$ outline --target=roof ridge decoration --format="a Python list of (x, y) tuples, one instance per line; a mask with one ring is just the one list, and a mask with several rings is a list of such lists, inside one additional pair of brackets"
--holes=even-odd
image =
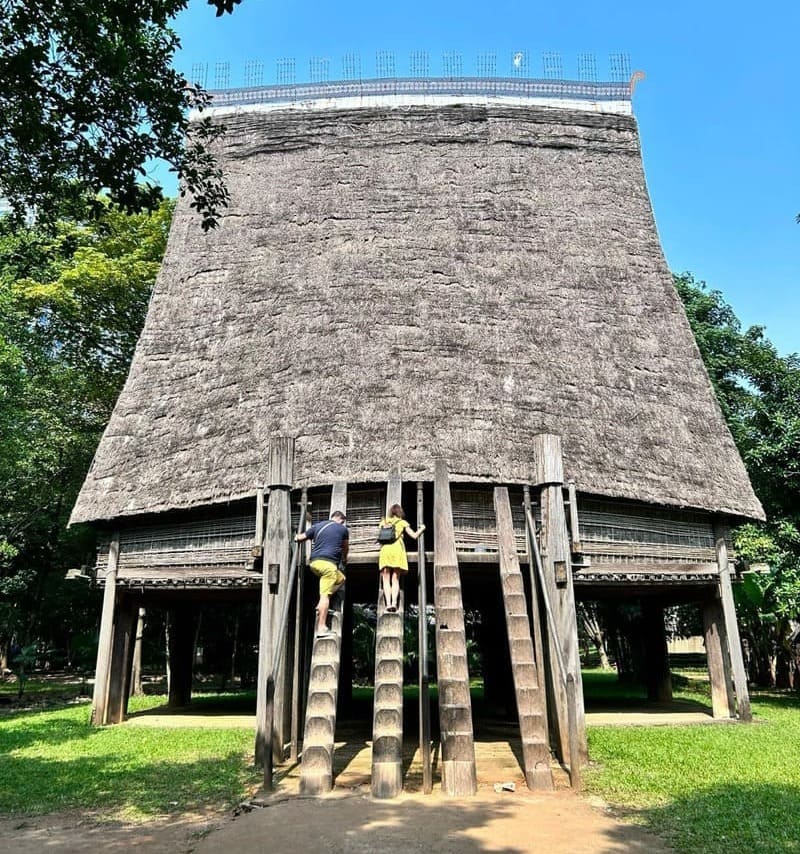
[(635, 72), (628, 81), (597, 81), (557, 79), (538, 79), (518, 77), (447, 76), (433, 77), (383, 77), (297, 83), (292, 82), (211, 90), (211, 114), (222, 114), (244, 108), (264, 110), (294, 108), (328, 108), (362, 106), (395, 106), (452, 103), (512, 103), (529, 106), (538, 104), (627, 114), (631, 114), (631, 100), (635, 83), (644, 77), (643, 72)]

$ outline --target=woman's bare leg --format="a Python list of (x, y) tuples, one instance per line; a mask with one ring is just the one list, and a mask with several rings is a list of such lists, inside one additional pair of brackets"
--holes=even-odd
[(399, 602), (399, 571), (393, 570), (391, 574), (391, 584), (392, 606), (397, 609)]
[(391, 572), (389, 568), (385, 567), (381, 570), (381, 582), (383, 591), (385, 606), (388, 607), (391, 605)]

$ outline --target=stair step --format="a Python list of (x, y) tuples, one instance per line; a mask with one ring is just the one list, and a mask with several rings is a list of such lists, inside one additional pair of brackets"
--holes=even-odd
[(509, 594), (517, 594), (524, 595), (524, 584), (521, 574), (517, 573), (505, 573), (501, 575), (501, 581), (504, 593)]
[(438, 674), (440, 679), (461, 678), (467, 671), (468, 664), (466, 655), (456, 652), (442, 652), (439, 659), (438, 666)]
[(381, 658), (388, 657), (398, 657), (402, 658), (403, 649), (402, 636), (390, 635), (383, 635), (377, 639), (376, 648), (376, 656)]
[(395, 706), (402, 703), (403, 698), (402, 691), (402, 685), (396, 682), (394, 683), (387, 683), (376, 685), (375, 690), (375, 703), (376, 707), (383, 707), (383, 708)]

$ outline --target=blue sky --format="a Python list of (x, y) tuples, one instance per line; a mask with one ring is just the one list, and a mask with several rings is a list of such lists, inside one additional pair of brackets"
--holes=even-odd
[(231, 84), (242, 84), (246, 59), (264, 62), (264, 82), (275, 81), (277, 58), (295, 57), (297, 81), (308, 80), (309, 57), (329, 57), (331, 79), (339, 78), (343, 54), (359, 53), (364, 77), (374, 76), (376, 50), (394, 51), (399, 75), (406, 71), (410, 51), (428, 51), (432, 73), (437, 73), (444, 50), (462, 54), (464, 75), (475, 74), (475, 57), (480, 51), (496, 53), (498, 74), (502, 74), (515, 51), (528, 52), (533, 76), (541, 76), (542, 53), (560, 53), (566, 77), (577, 77), (578, 53), (595, 54), (599, 79), (608, 79), (609, 53), (628, 53), (632, 67), (648, 75), (635, 91), (634, 112), (640, 127), (645, 169), (664, 251), (672, 271), (690, 271), (721, 292), (745, 325), (760, 324), (781, 353), (800, 352), (800, 225), (794, 221), (800, 209), (800, 3), (785, 1), (761, 4), (696, 0), (610, 4), (587, 2), (537, 4), (499, 0), (490, 3), (405, 1), (401, 3), (359, 2), (319, 3), (279, 0), (244, 0), (231, 16), (217, 19), (205, 0), (190, 0), (189, 8), (175, 21), (183, 46), (177, 64), (187, 75), (198, 62), (209, 66), (208, 86), (213, 86), (215, 63), (231, 62)]

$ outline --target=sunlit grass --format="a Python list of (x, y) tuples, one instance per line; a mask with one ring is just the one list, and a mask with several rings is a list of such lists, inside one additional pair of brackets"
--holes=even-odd
[[(729, 852), (734, 850), (768, 852), (800, 852), (800, 697), (777, 693), (756, 693), (752, 700), (757, 722), (749, 725), (740, 723), (693, 726), (589, 727), (589, 749), (594, 765), (586, 774), (587, 787), (626, 814), (654, 829), (680, 852)], [(690, 673), (679, 674), (677, 696), (705, 701), (708, 686)], [(613, 675), (604, 680), (594, 676), (583, 682), (590, 696), (595, 687), (607, 698), (614, 693)]]
[[(252, 767), (253, 728), (162, 728), (119, 726), (95, 728), (88, 725), (89, 707), (84, 705), (42, 712), (23, 712), (0, 719), (0, 812), (37, 814), (72, 808), (101, 809), (119, 817), (131, 818), (198, 811), (210, 806), (225, 807), (240, 801), (260, 778)], [(157, 707), (165, 702), (163, 697), (132, 698), (131, 711)]]

